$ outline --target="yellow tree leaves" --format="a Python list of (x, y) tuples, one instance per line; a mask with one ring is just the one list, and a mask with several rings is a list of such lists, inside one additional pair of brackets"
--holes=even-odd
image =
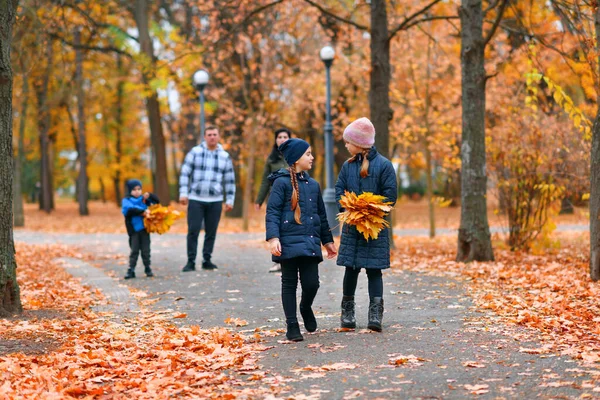
[(170, 228), (176, 220), (184, 217), (185, 213), (176, 210), (171, 207), (166, 207), (156, 203), (148, 208), (149, 214), (144, 219), (144, 226), (149, 233), (154, 233), (163, 234), (169, 231)]
[(346, 210), (338, 215), (338, 220), (343, 223), (356, 226), (358, 232), (362, 234), (366, 240), (373, 239), (377, 239), (379, 234), (384, 227), (389, 227), (389, 223), (385, 220), (385, 216), (393, 209), (390, 202), (385, 202), (385, 196), (378, 195), (368, 192), (357, 195), (351, 192), (346, 191), (345, 195), (341, 196), (340, 205)]

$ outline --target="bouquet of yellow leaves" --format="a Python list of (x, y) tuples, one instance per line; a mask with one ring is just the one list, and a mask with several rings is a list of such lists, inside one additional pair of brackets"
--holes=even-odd
[(170, 228), (176, 220), (184, 217), (185, 213), (175, 210), (171, 207), (166, 207), (159, 204), (155, 204), (148, 207), (149, 215), (144, 218), (144, 225), (148, 233), (154, 233), (163, 234), (169, 231)]
[(340, 205), (346, 210), (338, 214), (337, 218), (340, 222), (356, 226), (358, 232), (362, 234), (366, 240), (373, 239), (377, 239), (379, 234), (384, 227), (389, 227), (389, 223), (385, 220), (385, 216), (393, 209), (390, 202), (384, 202), (386, 196), (376, 195), (370, 192), (365, 192), (359, 195), (352, 192), (345, 191), (345, 195), (341, 196), (340, 201)]

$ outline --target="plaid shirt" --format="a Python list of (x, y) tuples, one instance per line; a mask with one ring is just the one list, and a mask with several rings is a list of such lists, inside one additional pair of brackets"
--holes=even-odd
[(199, 200), (205, 198), (223, 198), (223, 186), (225, 187), (226, 203), (233, 206), (234, 202), (236, 187), (235, 182), (235, 175), (231, 158), (219, 143), (217, 149), (211, 152), (207, 147), (204, 141), (199, 145), (194, 147), (186, 156), (182, 167), (179, 181), (180, 191), (180, 197), (186, 197), (192, 200)]

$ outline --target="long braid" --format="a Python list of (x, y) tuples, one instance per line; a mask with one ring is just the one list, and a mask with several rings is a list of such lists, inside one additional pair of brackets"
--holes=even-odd
[(354, 162), (358, 160), (358, 156), (362, 154), (362, 163), (360, 171), (360, 176), (363, 178), (369, 176), (368, 170), (369, 166), (369, 161), (367, 157), (370, 151), (370, 149), (363, 149), (362, 153), (358, 153), (351, 157), (348, 161), (350, 162)]
[(291, 204), (291, 208), (294, 212), (294, 216), (295, 220), (298, 224), (302, 224), (301, 221), (301, 209), (299, 203), (299, 191), (296, 173), (295, 165), (291, 165), (288, 169), (291, 175), (292, 191)]

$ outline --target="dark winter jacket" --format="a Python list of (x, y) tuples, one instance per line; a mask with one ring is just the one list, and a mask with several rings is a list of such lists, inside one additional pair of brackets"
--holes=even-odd
[(283, 169), (270, 175), (269, 180), (273, 182), (266, 213), (266, 239), (279, 238), (282, 250), (281, 256), (272, 256), (274, 262), (303, 256), (314, 257), (323, 260), (321, 246), (333, 242), (333, 237), (329, 227), (319, 184), (305, 172), (297, 174), (299, 197), (299, 205), (301, 209), (301, 225), (294, 220), (294, 212), (291, 208), (292, 186), (289, 170)]
[(261, 205), (263, 204), (269, 192), (271, 186), (271, 182), (269, 180), (269, 176), (273, 173), (277, 172), (278, 170), (287, 168), (288, 166), (282, 156), (275, 157), (272, 155), (267, 158), (264, 168), (261, 184), (255, 203)]
[(127, 230), (129, 236), (136, 232), (139, 232), (145, 229), (143, 214), (146, 209), (151, 205), (160, 203), (158, 197), (151, 193), (149, 197), (145, 202), (142, 196), (136, 198), (132, 196), (128, 196), (122, 200), (122, 212), (125, 217), (125, 223)]
[[(368, 176), (362, 179), (360, 175), (360, 170), (362, 163), (362, 158), (351, 163), (347, 161), (343, 164), (335, 187), (337, 204), (345, 191), (353, 192), (358, 195), (364, 192), (368, 192), (385, 196), (387, 201), (395, 203), (397, 198), (397, 185), (395, 172), (391, 162), (380, 154), (372, 147), (367, 157), (369, 161)], [(390, 268), (390, 246), (388, 229), (384, 228), (379, 234), (378, 239), (367, 241), (362, 234), (357, 231), (356, 227), (344, 224), (342, 231), (339, 253), (337, 259), (337, 264), (343, 266), (380, 269)]]

